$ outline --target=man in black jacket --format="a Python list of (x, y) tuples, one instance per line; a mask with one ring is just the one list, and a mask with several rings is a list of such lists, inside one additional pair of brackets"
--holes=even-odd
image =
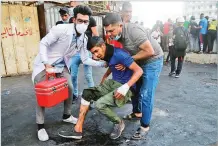
[(190, 42), (191, 48), (190, 46), (191, 51), (196, 52), (200, 51), (199, 50), (198, 40), (199, 38), (199, 30), (198, 26), (199, 27), (196, 21), (195, 22), (195, 17), (193, 16), (191, 16), (190, 25), (189, 24), (190, 32)]
[[(171, 73), (170, 71), (169, 76), (176, 74), (175, 77), (178, 78), (181, 72), (184, 59), (185, 54), (186, 56), (186, 51), (188, 44), (188, 31), (184, 28), (183, 24), (184, 22), (184, 18), (180, 17), (176, 19), (177, 23), (177, 27), (174, 29), (173, 34), (173, 40), (174, 46), (171, 53)], [(176, 70), (175, 62), (176, 58), (178, 58), (178, 63), (177, 68)]]

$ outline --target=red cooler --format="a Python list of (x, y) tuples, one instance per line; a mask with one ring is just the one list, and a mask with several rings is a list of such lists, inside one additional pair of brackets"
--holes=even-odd
[[(46, 74), (46, 80), (38, 83), (35, 85), (35, 89), (38, 105), (44, 107), (52, 107), (62, 102), (68, 98), (68, 86), (67, 79), (65, 78), (56, 78), (55, 74)], [(51, 80), (49, 80), (49, 76), (50, 77), (53, 76), (53, 79)]]

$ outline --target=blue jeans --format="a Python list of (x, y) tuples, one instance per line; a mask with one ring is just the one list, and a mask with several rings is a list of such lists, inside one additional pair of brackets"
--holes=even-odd
[[(82, 62), (80, 56), (80, 54), (78, 53), (72, 57), (71, 69), (71, 73), (73, 88), (73, 94), (78, 97), (78, 72), (79, 66)], [(94, 83), (92, 75), (92, 67), (88, 65), (83, 65), (84, 67), (84, 72), (85, 78), (88, 83), (88, 87), (94, 87)], [(90, 55), (91, 57), (91, 54)]]
[(199, 51), (198, 38), (199, 40), (198, 36), (195, 36), (191, 34), (190, 37), (190, 51), (194, 52), (198, 52)]
[(136, 83), (136, 93), (135, 91), (134, 96), (131, 97), (132, 105), (133, 107), (132, 112), (135, 113), (141, 113), (141, 103), (139, 99), (140, 95), (140, 90), (142, 83), (142, 76)]
[(142, 85), (140, 91), (139, 103), (141, 103), (142, 118), (141, 119), (141, 126), (145, 127), (149, 126), (151, 118), (153, 107), (154, 101), (154, 97), (156, 89), (159, 79), (160, 74), (163, 66), (163, 57), (160, 58), (150, 63), (148, 63), (142, 66), (143, 71), (142, 80)]

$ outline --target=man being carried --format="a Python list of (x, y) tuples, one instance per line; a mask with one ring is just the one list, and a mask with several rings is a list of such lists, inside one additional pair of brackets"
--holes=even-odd
[[(125, 127), (124, 122), (112, 111), (110, 107), (116, 107), (114, 106), (120, 107), (124, 105), (133, 95), (135, 91), (135, 85), (136, 81), (140, 78), (143, 72), (141, 68), (137, 65), (129, 54), (125, 50), (114, 48), (113, 46), (105, 44), (102, 38), (96, 36), (91, 38), (90, 43), (93, 46), (90, 49), (91, 53), (97, 57), (105, 61), (109, 64), (110, 71), (112, 72), (112, 79), (104, 81), (106, 77), (104, 78), (102, 83), (98, 86), (89, 88), (84, 90), (82, 96), (80, 109), (79, 118), (77, 123), (73, 130), (69, 131), (63, 131), (59, 132), (59, 136), (67, 138), (80, 139), (82, 138), (82, 131), (86, 113), (87, 113), (90, 105), (90, 101), (95, 100), (95, 105), (98, 111), (105, 115), (110, 121), (114, 123), (114, 128), (110, 136), (111, 139), (117, 139), (121, 134)], [(115, 64), (122, 64), (126, 67), (125, 70), (119, 71), (115, 68)]]

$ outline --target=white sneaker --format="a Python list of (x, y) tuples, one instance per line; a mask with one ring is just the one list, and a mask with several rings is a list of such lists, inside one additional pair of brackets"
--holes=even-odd
[(38, 132), (38, 139), (41, 141), (45, 141), (49, 140), (49, 137), (45, 129), (43, 128), (44, 129), (40, 129)]
[(74, 117), (71, 115), (69, 118), (65, 119), (62, 120), (65, 122), (76, 124), (78, 120), (78, 119)]

